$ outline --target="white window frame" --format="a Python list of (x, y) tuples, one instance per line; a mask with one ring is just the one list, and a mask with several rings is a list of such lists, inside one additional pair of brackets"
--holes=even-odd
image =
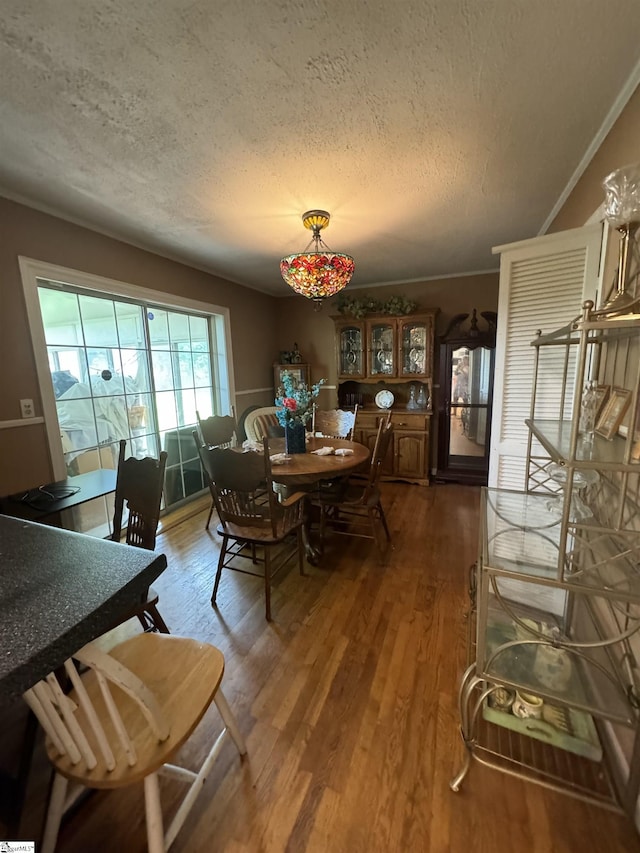
[(235, 388), (230, 323), (230, 312), (228, 308), (163, 292), (26, 257), (20, 255), (18, 259), (42, 403), (44, 419), (54, 480), (66, 479), (67, 474), (63, 451), (59, 436), (59, 427), (47, 353), (46, 340), (38, 296), (38, 279), (64, 283), (80, 288), (90, 293), (94, 291), (116, 297), (121, 296), (139, 301), (150, 302), (167, 309), (181, 309), (195, 312), (211, 317), (222, 317), (226, 355), (226, 369), (230, 403), (235, 400)]

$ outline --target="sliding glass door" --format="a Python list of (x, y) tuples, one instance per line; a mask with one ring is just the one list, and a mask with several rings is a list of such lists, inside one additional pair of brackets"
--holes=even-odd
[(121, 438), (127, 441), (127, 455), (157, 457), (163, 449), (168, 453), (164, 503), (170, 507), (205, 488), (192, 435), (199, 412), (202, 417), (229, 411), (229, 394), (222, 318), (207, 316), (38, 279), (37, 289), (66, 470), (71, 475), (95, 469), (116, 466)]

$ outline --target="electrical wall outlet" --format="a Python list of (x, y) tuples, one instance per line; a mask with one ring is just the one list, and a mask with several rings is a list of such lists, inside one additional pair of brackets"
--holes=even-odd
[(21, 399), (20, 404), (21, 414), (22, 418), (31, 418), (35, 417), (33, 399)]

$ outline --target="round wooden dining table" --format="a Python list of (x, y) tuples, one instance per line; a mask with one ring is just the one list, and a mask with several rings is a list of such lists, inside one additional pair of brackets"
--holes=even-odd
[[(370, 457), (370, 451), (365, 445), (342, 439), (310, 437), (306, 445), (306, 453), (293, 454), (282, 464), (272, 464), (272, 478), (274, 482), (289, 486), (301, 486), (314, 485), (320, 481), (346, 475), (366, 462)], [(285, 453), (285, 443), (283, 438), (271, 438), (268, 442), (270, 455)], [(313, 452), (327, 447), (336, 450), (341, 449), (350, 450), (353, 452), (345, 456), (332, 454), (320, 455)]]
[[(329, 480), (347, 475), (368, 461), (371, 455), (369, 448), (359, 443), (342, 439), (310, 437), (306, 445), (306, 453), (290, 455), (283, 464), (272, 464), (272, 480), (292, 490), (298, 489), (308, 490), (323, 480)], [(321, 554), (321, 542), (319, 548), (312, 546), (309, 534), (308, 513), (305, 513), (305, 522), (303, 526), (303, 538), (307, 559), (313, 566), (318, 564)], [(285, 443), (283, 438), (270, 438), (268, 442), (270, 456), (285, 452)], [(352, 450), (347, 456), (333, 454), (319, 455), (313, 452), (325, 447)]]

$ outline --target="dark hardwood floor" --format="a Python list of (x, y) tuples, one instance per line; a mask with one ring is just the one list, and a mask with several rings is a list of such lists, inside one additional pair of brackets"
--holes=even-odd
[[(173, 633), (190, 635), (217, 645), (226, 656), (224, 690), (248, 743), (248, 756), (242, 762), (229, 742), (172, 849), (176, 853), (287, 853), (449, 852), (571, 853), (640, 850), (639, 840), (629, 819), (474, 764), (459, 793), (452, 793), (448, 783), (461, 764), (463, 749), (458, 730), (457, 689), (466, 658), (468, 572), (476, 553), (479, 495), (476, 487), (384, 484), (383, 495), (395, 547), (385, 565), (379, 563), (371, 542), (339, 537), (329, 540), (323, 564), (301, 578), (294, 563), (275, 581), (272, 624), (265, 622), (261, 581), (229, 572), (222, 577), (217, 610), (211, 609), (210, 596), (218, 549), (216, 533), (203, 530), (209, 502), (204, 500), (201, 513), (163, 531), (156, 546), (168, 555), (169, 567), (157, 583), (162, 613)], [(93, 794), (63, 826), (58, 849), (63, 853), (146, 850), (142, 786), (130, 790)], [(197, 757), (220, 727), (214, 707), (184, 750)], [(162, 782), (166, 816), (171, 814), (179, 788), (176, 782)]]

